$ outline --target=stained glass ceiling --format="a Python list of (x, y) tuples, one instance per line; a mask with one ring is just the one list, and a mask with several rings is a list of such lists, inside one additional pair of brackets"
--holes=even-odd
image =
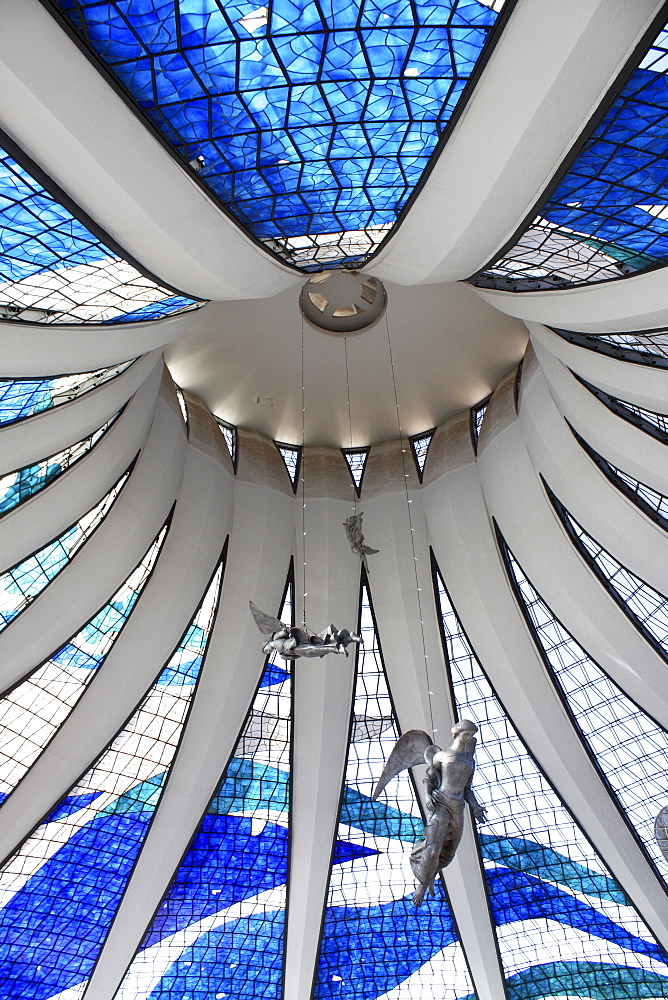
[(397, 0), (382, 4), (374, 0), (279, 0), (262, 7), (253, 0), (138, 0), (101, 3), (97, 0), (52, 0), (79, 36), (94, 51), (176, 153), (196, 173), (214, 195), (251, 234), (284, 259), (305, 270), (364, 261), (390, 232), (419, 182), (481, 59), (499, 32), (492, 32), (506, 0)]

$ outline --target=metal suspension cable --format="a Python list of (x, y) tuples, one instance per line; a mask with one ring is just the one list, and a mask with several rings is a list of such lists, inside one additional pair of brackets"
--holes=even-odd
[[(344, 337), (344, 347), (346, 378), (347, 400), (349, 431), (349, 447), (352, 451), (353, 445), (350, 390), (349, 371), (347, 348), (347, 337)], [(352, 486), (353, 496), (353, 511), (357, 515), (358, 501), (357, 489), (353, 478)]]
[(418, 566), (415, 543), (415, 531), (411, 511), (412, 500), (409, 495), (409, 489), (408, 484), (409, 474), (406, 470), (406, 457), (409, 445), (408, 440), (404, 438), (401, 419), (394, 362), (391, 341), (389, 319), (387, 308), (385, 313), (388, 348), (391, 367), (396, 414), (402, 459), (402, 466), (408, 521), (410, 533), (415, 583), (420, 624), (422, 648), (425, 670), (425, 675), (428, 697), (431, 732), (434, 733), (433, 720), (432, 694), (429, 675), (429, 668), (425, 637), (421, 595), (422, 589), (419, 585)]
[(302, 575), (303, 586), (302, 603), (302, 627), (306, 631), (306, 600), (307, 596), (306, 575), (307, 560), (306, 555), (306, 536), (305, 513), (306, 506), (304, 469), (305, 465), (305, 389), (304, 366), (304, 318), (302, 310), (301, 319), (301, 396), (302, 418), (302, 445), (300, 463), (301, 496), (302, 502), (302, 556), (303, 560)]

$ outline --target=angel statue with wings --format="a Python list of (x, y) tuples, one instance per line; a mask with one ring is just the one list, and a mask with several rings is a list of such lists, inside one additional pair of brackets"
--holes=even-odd
[(410, 865), (419, 884), (413, 896), (413, 904), (420, 907), (427, 889), (434, 895), (434, 881), (440, 871), (452, 862), (462, 835), (465, 803), (470, 805), (475, 820), (485, 822), (485, 811), (470, 788), (475, 766), (474, 759), (475, 737), (478, 727), (470, 720), (461, 720), (451, 730), (454, 740), (451, 746), (444, 750), (433, 744), (428, 734), (419, 730), (412, 730), (404, 734), (395, 745), (372, 795), (375, 801), (390, 780), (406, 768), (427, 762), (428, 767), (425, 779), (427, 806), (430, 814), (422, 839), (412, 848)]
[(329, 653), (344, 653), (349, 656), (347, 646), (352, 643), (362, 643), (362, 638), (346, 629), (338, 630), (333, 624), (318, 635), (311, 634), (298, 627), (285, 625), (277, 619), (262, 612), (253, 602), (249, 601), (251, 613), (260, 632), (271, 637), (263, 645), (262, 650), (265, 655), (269, 655), (273, 652), (278, 652), (281, 657), (287, 660), (294, 660), (301, 657), (322, 657)]

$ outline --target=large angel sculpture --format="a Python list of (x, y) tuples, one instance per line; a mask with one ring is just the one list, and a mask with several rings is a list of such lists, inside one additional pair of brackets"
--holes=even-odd
[(420, 907), (427, 889), (434, 895), (434, 881), (440, 871), (452, 861), (462, 836), (464, 805), (468, 802), (477, 821), (485, 822), (485, 811), (478, 801), (470, 786), (475, 766), (474, 759), (475, 737), (478, 727), (470, 720), (461, 720), (451, 730), (454, 740), (450, 748), (441, 750), (424, 731), (412, 730), (404, 734), (396, 743), (373, 793), (373, 800), (377, 798), (388, 782), (406, 768), (427, 762), (428, 768), (425, 779), (427, 804), (430, 814), (422, 839), (412, 848), (410, 864), (419, 885), (413, 896), (413, 904)]
[(343, 523), (347, 538), (352, 550), (355, 554), (359, 555), (367, 571), (368, 571), (367, 555), (377, 554), (379, 550), (372, 548), (365, 544), (365, 540), (362, 531), (362, 522), (363, 512), (350, 515)]
[(262, 650), (265, 655), (269, 655), (276, 650), (285, 660), (292, 660), (302, 657), (322, 657), (329, 653), (348, 653), (347, 646), (352, 643), (362, 643), (362, 638), (346, 629), (339, 630), (332, 625), (318, 635), (311, 634), (298, 627), (285, 625), (274, 617), (264, 613), (251, 601), (249, 601), (250, 609), (256, 624), (261, 633), (272, 636), (263, 645)]

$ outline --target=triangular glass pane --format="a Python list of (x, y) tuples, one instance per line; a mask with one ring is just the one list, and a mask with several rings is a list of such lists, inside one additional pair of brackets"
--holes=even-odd
[(101, 949), (153, 817), (180, 740), (202, 664), (216, 611), (223, 566), (216, 572), (204, 598), (173, 656), (130, 720), (89, 771), (0, 870), (0, 980), (13, 999), (37, 1000), (75, 989), (80, 996)]
[(126, 472), (98, 504), (57, 538), (0, 576), (0, 631), (20, 614), (25, 608), (67, 564), (106, 516), (123, 487), (130, 473)]
[[(142, 1000), (188, 996), (192, 1000), (207, 1000), (220, 995), (231, 998), (280, 1000), (282, 993), (284, 930), (288, 847), (291, 717), (291, 676), (276, 653), (267, 664), (235, 753), (149, 928), (119, 990), (116, 1000)], [(292, 622), (292, 593), (289, 587), (280, 616), (283, 621)]]
[(617, 998), (668, 997), (668, 958), (538, 766), (503, 709), (472, 650), (438, 573), (436, 579), (451, 681), (458, 716), (472, 719), (480, 728), (474, 783), (475, 793), (487, 810), (487, 823), (477, 830), (491, 910), (509, 997), (576, 997)]
[(5, 514), (42, 490), (67, 469), (71, 467), (75, 461), (90, 450), (99, 440), (108, 429), (116, 418), (115, 416), (96, 431), (80, 441), (53, 455), (20, 469), (0, 477), (0, 515)]
[(296, 491), (300, 465), (301, 461), (301, 448), (277, 442), (275, 442), (278, 450), (283, 460), (294, 491)]
[(357, 493), (359, 494), (366, 464), (370, 449), (366, 448), (364, 449), (341, 449), (347, 464)]
[(476, 453), (481, 429), (485, 413), (491, 398), (491, 394), (471, 408), (471, 433)]
[(418, 910), (411, 903), (416, 883), (408, 861), (412, 845), (421, 838), (424, 825), (411, 777), (406, 771), (390, 782), (376, 803), (371, 800), (372, 791), (399, 735), (366, 586), (362, 593), (361, 629), (365, 645), (359, 648), (354, 699), (352, 739), (350, 743), (334, 857), (331, 872), (313, 1000), (324, 1000), (386, 997), (395, 1000), (433, 997), (443, 1000), (472, 996), (472, 984), (442, 883), (436, 882), (436, 897), (427, 897)]
[(228, 448), (233, 465), (236, 469), (237, 447), (237, 430), (235, 426), (224, 421), (220, 418), (214, 417), (225, 440)]
[(110, 600), (75, 636), (0, 700), (0, 792), (7, 793), (12, 790), (38, 757), (78, 701), (97, 670), (101, 666), (133, 609), (151, 573), (167, 533), (168, 527), (164, 526), (142, 560)]
[(176, 391), (179, 405), (185, 426), (188, 428), (188, 411), (183, 392), (180, 387), (176, 386)]
[(556, 618), (528, 580), (507, 546), (502, 542), (508, 568), (519, 603), (548, 669), (561, 689), (578, 728), (606, 781), (658, 869), (664, 877), (668, 877), (668, 863), (661, 853), (654, 837), (654, 820), (666, 801), (666, 776), (668, 772), (668, 734), (648, 716), (607, 676)]
[(129, 361), (121, 364), (95, 371), (64, 376), (58, 378), (11, 380), (0, 381), (0, 425), (8, 424), (70, 401), (97, 387), (127, 369), (133, 362)]
[(548, 490), (551, 501), (574, 543), (609, 592), (634, 624), (661, 656), (668, 661), (668, 600), (661, 594), (623, 566), (579, 525), (552, 493)]
[(413, 457), (417, 467), (420, 480), (421, 482), (424, 470), (428, 451), (435, 432), (435, 428), (418, 435), (414, 436), (409, 439)]

